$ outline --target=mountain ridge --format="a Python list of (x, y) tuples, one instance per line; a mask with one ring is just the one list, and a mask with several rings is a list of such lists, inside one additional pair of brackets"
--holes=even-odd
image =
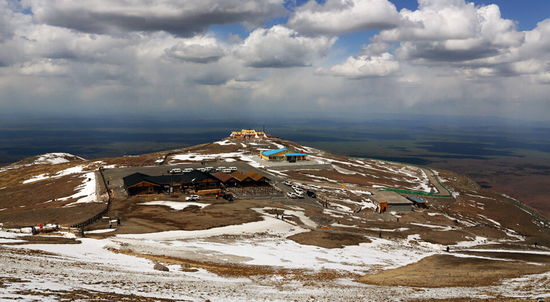
[[(448, 171), (371, 159), (348, 158), (277, 138), (261, 140), (227, 139), (186, 148), (124, 157), (33, 165), (18, 164), (16, 168), (0, 171), (0, 219), (5, 245), (33, 248), (32, 242), (40, 243), (42, 238), (61, 241), (71, 237), (79, 245), (99, 244), (104, 248), (92, 255), (110, 258), (113, 254), (162, 263), (183, 274), (201, 275), (202, 270), (215, 274), (220, 278), (245, 278), (253, 284), (263, 284), (269, 288), (280, 286), (277, 275), (297, 284), (308, 284), (319, 296), (327, 294), (320, 287), (340, 288), (342, 278), (353, 280), (349, 300), (361, 290), (360, 283), (391, 286), (446, 289), (455, 286), (464, 287), (462, 294), (467, 297), (483, 291), (495, 296), (523, 293), (521, 287), (512, 292), (504, 285), (512, 278), (531, 275), (539, 282), (542, 293), (550, 286), (545, 277), (550, 268), (549, 222), (535, 211), (509, 196), (481, 188), (468, 177)], [(199, 192), (200, 200), (188, 201), (189, 192), (128, 195), (122, 178), (136, 172), (152, 175), (168, 175), (171, 168), (200, 168), (205, 166), (238, 168), (242, 173), (253, 172), (268, 178), (269, 185), (226, 187), (224, 192), (233, 196), (232, 201)], [(259, 152), (283, 147), (307, 154), (309, 163), (270, 163), (259, 158)], [(410, 194), (399, 194), (403, 191), (416, 193), (428, 203), (428, 208), (398, 209), (380, 213), (380, 199), (402, 200)], [(48, 236), (19, 237), (15, 240), (6, 235), (39, 223), (61, 225), (61, 233)], [(318, 198), (291, 199), (286, 197), (286, 192), (294, 191), (283, 180), (303, 189), (315, 192)], [(81, 230), (66, 228), (106, 210), (108, 219), (100, 219)], [(63, 251), (40, 245), (41, 250), (74, 257), (69, 247)], [(440, 196), (443, 191), (434, 180), (442, 184), (451, 195)], [(405, 290), (401, 296), (407, 300), (414, 296)], [(443, 267), (453, 275), (446, 276), (438, 267)], [(452, 297), (440, 291), (435, 297)], [(494, 273), (484, 271), (487, 266), (494, 267)], [(78, 239), (82, 232), (90, 239)], [(120, 285), (134, 292), (136, 287)], [(87, 193), (93, 183), (96, 189)], [(211, 297), (218, 297), (213, 291)]]

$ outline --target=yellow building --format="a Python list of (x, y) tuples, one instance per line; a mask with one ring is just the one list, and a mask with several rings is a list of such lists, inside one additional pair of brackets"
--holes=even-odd
[(250, 138), (254, 139), (267, 138), (267, 137), (264, 132), (258, 132), (253, 129), (243, 129), (239, 132), (235, 131), (231, 133), (230, 138), (239, 139), (250, 139)]

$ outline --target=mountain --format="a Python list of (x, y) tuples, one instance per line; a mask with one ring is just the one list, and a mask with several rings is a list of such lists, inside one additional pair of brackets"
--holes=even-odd
[[(343, 157), (274, 137), (261, 139), (228, 139), (178, 150), (90, 161), (65, 153), (45, 154), (0, 169), (0, 253), (6, 261), (0, 270), (0, 280), (10, 297), (30, 295), (41, 297), (124, 300), (133, 297), (141, 301), (168, 301), (243, 300), (312, 300), (356, 301), (357, 297), (383, 301), (389, 297), (406, 300), (469, 298), (482, 295), (483, 299), (503, 301), (549, 293), (550, 257), (550, 223), (535, 211), (509, 196), (482, 188), (467, 177), (448, 171), (373, 159)], [(290, 186), (315, 193), (316, 197), (290, 198), (288, 193), (296, 190)], [(260, 158), (261, 151), (294, 161), (271, 161)], [(224, 174), (196, 172), (207, 167), (233, 169)], [(225, 198), (215, 195), (221, 178), (225, 183)], [(176, 169), (195, 169), (193, 174), (171, 173)], [(153, 270), (154, 264), (162, 264), (169, 272)], [(185, 200), (191, 195), (199, 195), (198, 200)], [(39, 234), (31, 236), (32, 225)]]

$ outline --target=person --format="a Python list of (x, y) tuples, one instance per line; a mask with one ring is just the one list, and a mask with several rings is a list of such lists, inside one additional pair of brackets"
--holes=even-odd
[(113, 221), (109, 220), (109, 228), (112, 228), (112, 222)]
[(121, 224), (121, 222), (120, 218), (117, 218), (117, 226), (120, 226)]
[(447, 246), (446, 251), (449, 252), (450, 250), (449, 246)]
[(537, 247), (537, 242), (534, 243), (535, 247), (536, 249)]

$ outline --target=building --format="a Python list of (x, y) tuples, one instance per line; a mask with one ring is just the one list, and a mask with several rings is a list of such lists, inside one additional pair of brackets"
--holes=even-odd
[(383, 212), (384, 204), (387, 209), (387, 211), (392, 212), (408, 212), (412, 211), (413, 206), (413, 202), (395, 192), (389, 191), (385, 191), (381, 190), (376, 192), (372, 199), (374, 199), (378, 204), (381, 211), (379, 212)]
[(406, 198), (413, 202), (414, 205), (419, 208), (427, 208), (427, 202), (424, 200), (418, 197), (414, 196), (409, 196)]
[(244, 174), (253, 180), (255, 185), (262, 185), (266, 184), (269, 180), (268, 178), (260, 174), (253, 171), (250, 171)]
[(377, 212), (380, 213), (382, 213), (387, 212), (388, 208), (388, 202), (380, 198), (376, 198), (378, 199), (373, 199), (374, 203), (378, 206)]
[(243, 129), (239, 132), (235, 131), (231, 133), (230, 138), (237, 139), (260, 139), (267, 138), (266, 134), (263, 132), (258, 132), (252, 129)]
[(152, 176), (140, 173), (135, 173), (123, 178), (124, 185), (129, 195), (148, 194), (170, 193), (187, 191), (196, 192), (207, 190), (215, 190), (220, 188), (220, 180), (210, 175), (210, 174), (195, 170), (189, 173)]
[(235, 171), (231, 173), (231, 176), (239, 181), (239, 184), (242, 186), (249, 186), (253, 184), (254, 183), (254, 179), (253, 179), (247, 175), (244, 174), (238, 171)]
[(298, 152), (287, 148), (280, 149), (263, 151), (260, 153), (260, 157), (265, 160), (272, 161), (286, 161), (290, 162), (303, 161), (307, 160), (308, 155), (302, 152)]
[(221, 171), (216, 173), (212, 176), (218, 179), (227, 187), (236, 187), (239, 183), (240, 182), (236, 179), (230, 174)]
[(221, 181), (227, 188), (241, 186), (241, 187), (254, 186), (262, 186), (267, 185), (269, 179), (262, 175), (253, 171), (250, 171), (244, 174), (238, 171), (235, 171), (230, 174), (223, 172), (219, 172), (213, 175), (213, 176)]

